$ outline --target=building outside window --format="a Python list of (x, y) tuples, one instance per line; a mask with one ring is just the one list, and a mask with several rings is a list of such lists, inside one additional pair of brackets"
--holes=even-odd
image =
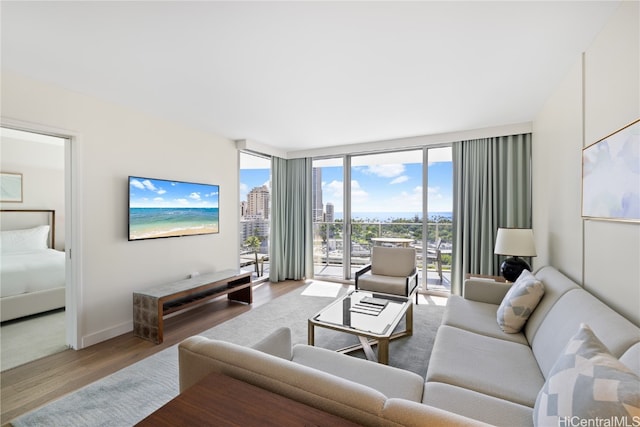
[(239, 250), (240, 266), (243, 271), (253, 271), (255, 280), (266, 279), (269, 273), (269, 251), (271, 191), (270, 177), (271, 173), (271, 164), (268, 158), (246, 153), (240, 153), (240, 228), (240, 246)]

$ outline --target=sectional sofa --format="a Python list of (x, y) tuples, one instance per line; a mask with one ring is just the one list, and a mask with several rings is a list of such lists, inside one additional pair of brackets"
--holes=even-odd
[[(184, 390), (211, 372), (220, 372), (362, 424), (371, 426), (484, 425), (524, 426), (558, 424), (558, 419), (542, 417), (540, 407), (545, 404), (545, 411), (557, 397), (555, 375), (563, 375), (558, 364), (568, 361), (567, 348), (571, 348), (584, 323), (606, 347), (600, 353), (611, 352), (605, 366), (616, 365), (628, 386), (625, 398), (631, 411), (640, 404), (640, 382), (636, 382), (640, 373), (640, 329), (601, 302), (554, 268), (545, 266), (534, 275), (544, 286), (544, 294), (519, 333), (504, 333), (496, 320), (496, 313), (511, 285), (474, 279), (466, 281), (463, 296), (450, 296), (435, 342), (425, 379), (414, 373), (302, 344), (291, 345), (290, 330), (281, 328), (251, 348), (197, 336), (186, 339), (179, 345), (180, 389)], [(611, 417), (608, 409), (598, 413), (600, 406), (587, 403), (592, 416)], [(564, 387), (566, 377), (559, 377)]]

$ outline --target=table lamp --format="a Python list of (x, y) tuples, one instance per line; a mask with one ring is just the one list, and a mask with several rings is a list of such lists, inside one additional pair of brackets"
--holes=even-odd
[(530, 265), (523, 259), (518, 257), (526, 256), (529, 257), (537, 255), (535, 248), (532, 229), (514, 228), (498, 228), (494, 253), (498, 255), (504, 255), (509, 256), (501, 265), (501, 273), (507, 281), (514, 282), (525, 269), (531, 271)]

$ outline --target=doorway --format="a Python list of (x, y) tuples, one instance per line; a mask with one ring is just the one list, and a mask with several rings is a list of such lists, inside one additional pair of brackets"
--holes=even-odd
[[(2, 152), (0, 167), (2, 174), (3, 193), (0, 207), (3, 211), (2, 223), (3, 237), (1, 294), (3, 306), (12, 310), (3, 310), (0, 338), (2, 345), (2, 371), (68, 348), (66, 309), (66, 296), (69, 286), (68, 273), (69, 269), (66, 251), (68, 247), (67, 218), (67, 162), (70, 140), (64, 137), (3, 126), (1, 130), (0, 145)], [(45, 236), (43, 241), (34, 238), (35, 233)]]

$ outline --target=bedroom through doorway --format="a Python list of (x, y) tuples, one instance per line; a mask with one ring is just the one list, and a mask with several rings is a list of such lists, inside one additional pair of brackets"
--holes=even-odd
[(65, 236), (66, 180), (66, 161), (69, 139), (11, 128), (3, 126), (0, 130), (0, 228), (2, 235), (0, 241), (0, 370), (4, 371), (29, 362), (67, 349), (65, 301), (67, 290), (67, 268)]

